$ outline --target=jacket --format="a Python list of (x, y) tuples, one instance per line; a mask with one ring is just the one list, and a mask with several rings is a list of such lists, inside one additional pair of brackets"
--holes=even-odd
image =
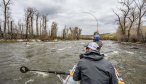
[(115, 74), (115, 70), (111, 63), (104, 59), (103, 60), (104, 56), (102, 55), (100, 55), (97, 51), (93, 51), (91, 52), (85, 53), (82, 58), (83, 59), (80, 59), (79, 63), (78, 63), (74, 73), (73, 78), (76, 81), (80, 81), (80, 84), (118, 84), (118, 82), (117, 78)]

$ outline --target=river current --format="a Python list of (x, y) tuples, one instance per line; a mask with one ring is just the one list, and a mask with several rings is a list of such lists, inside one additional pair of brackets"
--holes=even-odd
[[(74, 65), (78, 62), (80, 54), (85, 52), (84, 47), (89, 41), (81, 40), (79, 41), (68, 41), (48, 42), (27, 42), (9, 43), (1, 43), (0, 46), (0, 84), (61, 84), (61, 82), (56, 75), (52, 74), (43, 73), (35, 72), (29, 72), (25, 74), (21, 73), (18, 69), (23, 65), (29, 67), (30, 69), (47, 70), (52, 70), (68, 72), (73, 66)], [(125, 45), (117, 43), (113, 41), (103, 41), (103, 46), (101, 50), (101, 52), (105, 54), (105, 59), (106, 59), (112, 63), (117, 69), (123, 78), (126, 84), (146, 84), (146, 48), (142, 46), (129, 45)], [(133, 47), (137, 47), (140, 49), (130, 49)]]

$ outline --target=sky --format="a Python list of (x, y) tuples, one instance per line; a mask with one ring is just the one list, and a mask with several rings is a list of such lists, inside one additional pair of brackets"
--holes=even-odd
[(112, 33), (116, 31), (117, 25), (115, 21), (116, 19), (116, 17), (112, 10), (115, 10), (119, 5), (118, 0), (13, 0), (12, 5), (11, 12), (13, 19), (17, 21), (20, 19), (24, 19), (24, 9), (28, 7), (32, 7), (38, 9), (41, 13), (49, 15), (48, 16), (48, 29), (50, 29), (51, 25), (51, 24), (54, 20), (58, 25), (58, 30), (60, 33), (65, 26), (65, 25), (68, 27), (73, 27), (77, 26), (81, 28), (82, 28), (82, 34), (90, 35), (94, 33), (92, 32), (95, 32), (97, 28), (97, 22), (94, 17), (98, 20), (98, 24), (99, 32), (102, 33)]

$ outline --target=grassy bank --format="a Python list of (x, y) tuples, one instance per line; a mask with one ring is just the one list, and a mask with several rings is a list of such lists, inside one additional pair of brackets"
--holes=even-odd
[(103, 40), (117, 40), (116, 35), (115, 33), (110, 34), (112, 33), (109, 33), (105, 34), (101, 34), (102, 41)]
[(18, 41), (16, 40), (0, 40), (0, 43), (16, 43)]
[[(70, 38), (66, 39), (62, 38), (63, 37), (58, 37), (54, 40), (48, 39), (43, 40), (41, 39), (22, 39), (8, 40), (3, 40), (5, 39), (0, 40), (0, 43), (9, 43), (22, 42), (37, 42), (44, 41), (42, 42), (52, 41), (65, 40), (63, 41), (67, 40), (71, 40), (69, 41), (74, 40), (93, 40), (93, 35), (81, 35), (79, 39), (68, 39)], [(106, 34), (102, 34), (100, 35), (102, 40), (115, 40), (113, 41), (117, 40), (116, 35), (115, 33), (112, 34), (108, 33)]]

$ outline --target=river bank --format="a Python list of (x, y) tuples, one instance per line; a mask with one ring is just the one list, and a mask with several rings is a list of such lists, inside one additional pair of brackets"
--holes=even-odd
[(131, 46), (131, 49), (139, 49), (139, 47), (146, 47), (146, 43), (136, 42), (116, 42), (121, 44), (124, 45)]

